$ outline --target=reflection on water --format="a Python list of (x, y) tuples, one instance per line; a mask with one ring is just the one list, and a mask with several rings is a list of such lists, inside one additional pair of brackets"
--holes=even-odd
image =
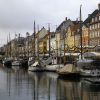
[(94, 85), (87, 82), (81, 79), (81, 81), (79, 82), (65, 80), (57, 79), (58, 75), (55, 73), (38, 73), (23, 71), (25, 70), (13, 69), (1, 68), (0, 71), (0, 100), (100, 100), (100, 85)]

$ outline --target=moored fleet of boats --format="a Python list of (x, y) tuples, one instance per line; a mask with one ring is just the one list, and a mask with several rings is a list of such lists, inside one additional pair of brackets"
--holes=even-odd
[[(81, 46), (80, 51), (81, 51), (78, 56), (78, 60), (77, 57), (74, 61), (70, 60), (72, 61), (66, 61), (68, 62), (61, 63), (61, 59), (63, 58), (60, 58), (59, 63), (57, 59), (58, 59), (56, 55), (50, 54), (47, 55), (49, 56), (45, 56), (39, 57), (39, 53), (36, 55), (38, 55), (37, 58), (35, 54), (34, 53), (34, 57), (30, 57), (26, 58), (25, 57), (21, 59), (19, 58), (5, 58), (3, 61), (3, 65), (7, 67), (11, 67), (14, 66), (12, 67), (20, 66), (20, 68), (24, 68), (26, 69), (27, 67), (28, 71), (37, 72), (45, 72), (43, 71), (57, 72), (60, 77), (68, 77), (79, 78), (80, 76), (85, 77), (96, 77), (96, 78), (100, 76), (100, 53), (94, 52), (89, 52), (83, 53), (82, 50), (82, 36), (81, 36)], [(87, 79), (87, 81), (97, 83), (99, 82), (98, 79), (94, 82), (92, 78), (92, 81), (91, 79)], [(81, 28), (82, 28), (81, 26), (82, 22), (80, 18), (80, 30), (81, 34), (82, 35)], [(50, 48), (50, 44), (49, 42), (49, 46)], [(70, 52), (70, 56), (72, 56), (71, 54)], [(74, 53), (73, 54), (74, 56)]]
[(30, 58), (26, 60), (25, 61), (25, 57), (22, 61), (22, 59), (11, 59), (13, 58), (4, 59), (3, 64), (5, 66), (9, 67), (14, 66), (12, 67), (20, 66), (20, 68), (28, 68), (28, 71), (36, 72), (40, 72), (41, 70), (41, 72), (45, 71), (56, 72), (61, 76), (63, 76), (74, 75), (72, 76), (78, 75), (86, 77), (99, 77), (100, 75), (100, 70), (99, 66), (100, 64), (100, 60), (99, 53), (93, 52), (88, 52), (84, 53), (82, 58), (81, 60), (79, 55), (79, 60), (78, 58), (75, 62), (74, 60), (74, 63), (66, 63), (65, 65), (63, 64), (57, 64), (57, 63), (56, 59), (53, 59), (52, 56), (50, 56), (44, 57), (39, 60), (35, 60), (35, 58)]

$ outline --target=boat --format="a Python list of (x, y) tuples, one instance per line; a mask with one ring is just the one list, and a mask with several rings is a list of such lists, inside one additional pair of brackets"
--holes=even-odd
[(34, 63), (33, 64), (29, 66), (28, 71), (36, 72), (40, 72), (45, 70), (45, 67), (42, 67), (40, 66), (38, 61), (34, 61), (36, 62)]
[(77, 68), (74, 64), (66, 64), (64, 67), (58, 70), (57, 71), (57, 72), (59, 76), (60, 77), (64, 78), (69, 77), (73, 77), (74, 78), (78, 76), (80, 76), (80, 74)]
[(51, 72), (56, 72), (58, 69), (63, 67), (65, 65), (61, 64), (52, 64), (50, 65), (46, 65), (45, 70)]
[(82, 55), (83, 57), (83, 59), (79, 59), (77, 62), (77, 67), (79, 68), (80, 74), (81, 76), (90, 77), (96, 77), (100, 76), (100, 67), (99, 69), (100, 62), (100, 58), (99, 57), (100, 53), (92, 52), (87, 52)]
[(3, 65), (6, 67), (11, 68), (13, 59), (12, 60), (11, 51), (11, 45), (10, 32), (9, 35), (9, 43), (8, 40), (8, 36), (7, 39), (7, 44), (9, 44), (10, 48), (10, 52), (8, 54), (8, 49), (9, 51), (8, 46), (6, 47), (7, 51), (7, 55), (4, 59), (3, 61)]
[(83, 53), (83, 49), (82, 40), (83, 42), (82, 37), (82, 27), (81, 12), (81, 5), (80, 8), (80, 43), (81, 41), (80, 45), (81, 43), (80, 47), (82, 47), (80, 49), (81, 55), (80, 55), (78, 60), (76, 64), (76, 65), (79, 69), (80, 73), (80, 75), (84, 77), (84, 76), (87, 77), (93, 77), (100, 76), (100, 70), (98, 66), (100, 65), (100, 53), (92, 52), (87, 52)]
[(46, 67), (46, 65), (52, 64), (52, 56), (45, 56), (40, 59), (42, 60), (39, 60), (39, 61), (41, 67)]
[(21, 66), (21, 62), (19, 60), (15, 60), (12, 62), (12, 66)]
[(28, 64), (28, 66), (33, 65), (31, 64), (35, 63), (35, 58), (33, 57), (29, 57)]
[(13, 62), (12, 58), (5, 58), (3, 61), (3, 65), (6, 67), (11, 67), (12, 65), (12, 60)]

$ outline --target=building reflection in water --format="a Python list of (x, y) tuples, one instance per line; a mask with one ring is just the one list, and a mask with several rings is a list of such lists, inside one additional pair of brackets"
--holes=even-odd
[(0, 69), (0, 80), (2, 79), (2, 81), (0, 81), (0, 97), (3, 100), (100, 100), (100, 85), (94, 85), (87, 82), (81, 79), (81, 80), (77, 82), (73, 81), (63, 80), (56, 78), (59, 76), (55, 73), (41, 73), (27, 72), (23, 70), (7, 69), (3, 68), (5, 69)]

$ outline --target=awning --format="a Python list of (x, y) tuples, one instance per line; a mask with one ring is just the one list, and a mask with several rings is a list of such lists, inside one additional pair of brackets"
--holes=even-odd
[(100, 57), (100, 53), (98, 52), (87, 52), (82, 55), (85, 57)]
[[(81, 54), (79, 53), (65, 53), (65, 56), (72, 56), (70, 55), (75, 56), (79, 56)], [(61, 56), (64, 56), (64, 53), (62, 53)]]

